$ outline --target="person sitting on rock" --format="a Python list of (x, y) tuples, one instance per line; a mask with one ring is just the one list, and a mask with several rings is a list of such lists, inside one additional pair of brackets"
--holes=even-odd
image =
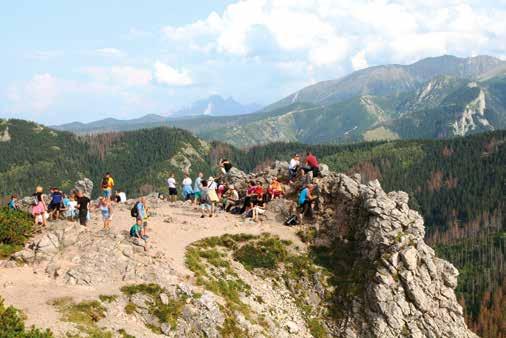
[(149, 237), (145, 233), (145, 228), (143, 227), (143, 223), (141, 219), (137, 219), (135, 224), (130, 228), (130, 238), (132, 239), (132, 243), (139, 246), (143, 247), (146, 252), (147, 250), (147, 241)]
[(252, 208), (254, 203), (253, 202), (256, 197), (257, 186), (255, 181), (250, 181), (248, 184), (248, 188), (246, 192), (246, 196), (245, 197), (243, 206), (241, 210), (241, 214), (246, 212)]
[(306, 166), (302, 167), (304, 174), (311, 174), (308, 179), (308, 182), (311, 182), (312, 178), (318, 177), (319, 175), (319, 164), (317, 159), (315, 155), (310, 151), (308, 151), (306, 156), (305, 165)]
[(289, 173), (289, 179), (290, 183), (293, 183), (293, 181), (296, 177), (300, 167), (300, 156), (297, 154), (295, 154), (290, 161), (288, 169)]
[(273, 200), (273, 199), (282, 197), (284, 193), (283, 188), (281, 184), (278, 180), (277, 177), (272, 177), (271, 182), (268, 189), (268, 194), (269, 200)]
[(304, 187), (303, 187), (298, 196), (298, 202), (300, 213), (299, 218), (300, 216), (300, 221), (301, 225), (305, 216), (310, 217), (312, 217), (312, 203), (314, 199), (314, 198), (311, 193), (314, 187), (313, 184), (309, 184)]
[(203, 180), (201, 181), (200, 198), (201, 218), (204, 218), (208, 212), (209, 217), (213, 217), (212, 216), (214, 212), (214, 206), (209, 196), (209, 191), (208, 184), (207, 180)]
[(239, 202), (239, 195), (234, 185), (230, 185), (225, 193), (224, 192), (223, 199), (223, 207), (226, 212), (229, 212), (232, 207), (236, 206)]
[(231, 169), (232, 167), (232, 165), (230, 161), (226, 159), (221, 159), (219, 163), (219, 166), (221, 170), (222, 174), (226, 175)]
[(190, 178), (188, 173), (184, 173), (184, 178), (182, 182), (183, 194), (183, 200), (186, 201), (194, 198), (193, 197), (194, 192), (192, 186), (192, 179)]
[(17, 203), (17, 197), (14, 193), (13, 195), (11, 195), (8, 205), (9, 210), (18, 210), (19, 208), (19, 207)]
[(116, 203), (125, 203), (127, 199), (126, 196), (125, 192), (121, 190), (117, 190), (115, 197)]

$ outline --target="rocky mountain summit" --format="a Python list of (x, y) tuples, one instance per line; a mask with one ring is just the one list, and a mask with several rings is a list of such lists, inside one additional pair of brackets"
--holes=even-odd
[[(282, 226), (278, 220), (293, 212), (295, 189), (287, 191), (286, 198), (272, 201), (261, 225), (236, 223), (235, 228), (209, 237), (198, 232), (209, 227), (207, 220), (197, 221), (191, 215), (196, 213), (190, 205), (181, 203), (169, 207), (154, 195), (147, 197), (152, 209), (153, 233), (159, 236), (165, 230), (177, 241), (177, 228), (192, 227), (193, 234), (184, 256), (185, 269), (178, 268), (178, 258), (164, 250), (163, 242), (154, 240), (148, 253), (131, 244), (125, 231), (113, 229), (109, 231), (84, 229), (77, 225), (60, 222), (36, 237), (0, 269), (15, 269), (16, 264), (34, 265), (56, 284), (62, 287), (100, 289), (102, 285), (113, 285), (122, 292), (118, 295), (100, 298), (101, 315), (84, 329), (78, 325), (72, 330), (91, 335), (92, 330), (103, 330), (119, 336), (124, 330), (136, 336), (207, 337), (271, 336), (288, 337), (476, 337), (465, 325), (462, 308), (455, 298), (458, 272), (449, 262), (439, 259), (424, 241), (424, 225), (422, 217), (408, 206), (408, 195), (402, 192), (384, 192), (377, 180), (363, 184), (359, 174), (352, 177), (324, 170), (324, 177), (316, 180), (319, 188), (319, 206), (313, 220), (298, 229), (303, 242), (282, 238), (297, 229)], [(257, 180), (269, 180), (273, 175), (282, 176), (288, 163), (277, 162), (275, 166), (255, 175)], [(239, 186), (244, 185), (251, 176), (234, 169), (227, 179)], [(220, 214), (211, 227), (242, 221), (236, 215)], [(119, 222), (126, 216), (133, 201), (129, 201), (125, 206), (118, 206)], [(73, 307), (60, 300), (53, 302), (60, 312)]]

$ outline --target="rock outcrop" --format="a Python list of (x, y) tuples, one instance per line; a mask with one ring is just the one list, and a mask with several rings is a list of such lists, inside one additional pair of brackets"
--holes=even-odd
[(76, 182), (73, 190), (74, 192), (81, 191), (82, 191), (85, 196), (89, 198), (91, 198), (93, 190), (94, 185), (92, 181), (88, 178), (84, 178)]

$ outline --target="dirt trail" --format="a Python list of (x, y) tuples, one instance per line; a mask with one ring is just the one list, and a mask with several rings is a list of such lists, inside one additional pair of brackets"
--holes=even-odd
[[(199, 210), (191, 206), (178, 203), (171, 205), (166, 201), (150, 207), (155, 215), (149, 219), (150, 253), (163, 251), (180, 277), (185, 277), (192, 274), (184, 264), (185, 248), (194, 241), (207, 237), (241, 233), (258, 234), (265, 232), (277, 235), (281, 238), (298, 243), (300, 247), (304, 247), (296, 235), (296, 229), (287, 227), (273, 220), (269, 220), (259, 223), (245, 221), (238, 216), (220, 212), (216, 217), (201, 219)], [(102, 294), (117, 294), (123, 283), (119, 281), (110, 281), (109, 283), (92, 287), (67, 285), (60, 280), (55, 280), (48, 277), (43, 270), (35, 266), (25, 266), (14, 268), (0, 268), (0, 294), (5, 300), (7, 304), (12, 305), (22, 310), (27, 316), (26, 324), (44, 328), (50, 328), (58, 334), (64, 334), (72, 325), (60, 321), (59, 316), (54, 307), (48, 304), (53, 299), (63, 297), (72, 297), (77, 301), (88, 299), (95, 299)], [(113, 217), (112, 232), (127, 231), (134, 222), (130, 215), (130, 208), (126, 206), (114, 207)], [(99, 214), (95, 212), (89, 230), (95, 232), (101, 231), (102, 227)], [(165, 222), (168, 218), (171, 222)]]

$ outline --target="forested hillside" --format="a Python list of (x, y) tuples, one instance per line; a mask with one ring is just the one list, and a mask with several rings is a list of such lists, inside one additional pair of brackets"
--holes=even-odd
[[(386, 191), (401, 190), (408, 192), (411, 197), (410, 205), (422, 213), (426, 223), (427, 240), (440, 254), (455, 264), (461, 272), (458, 289), (459, 296), (464, 301), (469, 323), (477, 332), (485, 336), (494, 337), (504, 316), (505, 262), (506, 169), (506, 130), (447, 140), (374, 142), (349, 145), (310, 145), (311, 149), (334, 170), (349, 173), (360, 172), (364, 180), (379, 179)], [(117, 182), (117, 187), (126, 190), (129, 196), (165, 190), (165, 180), (170, 172), (175, 172), (180, 178), (185, 167), (194, 175), (201, 170), (209, 174), (215, 173), (218, 158), (226, 157), (243, 170), (248, 171), (263, 167), (275, 160), (288, 160), (294, 152), (303, 152), (310, 146), (294, 143), (277, 143), (241, 150), (220, 142), (207, 143), (182, 130), (170, 128), (161, 128), (81, 137), (69, 133), (56, 131), (33, 123), (19, 120), (0, 121), (0, 191), (5, 196), (12, 193), (23, 195), (30, 194), (37, 184), (47, 187), (57, 185), (68, 191), (77, 179), (89, 176), (97, 185), (104, 171), (111, 171)]]

